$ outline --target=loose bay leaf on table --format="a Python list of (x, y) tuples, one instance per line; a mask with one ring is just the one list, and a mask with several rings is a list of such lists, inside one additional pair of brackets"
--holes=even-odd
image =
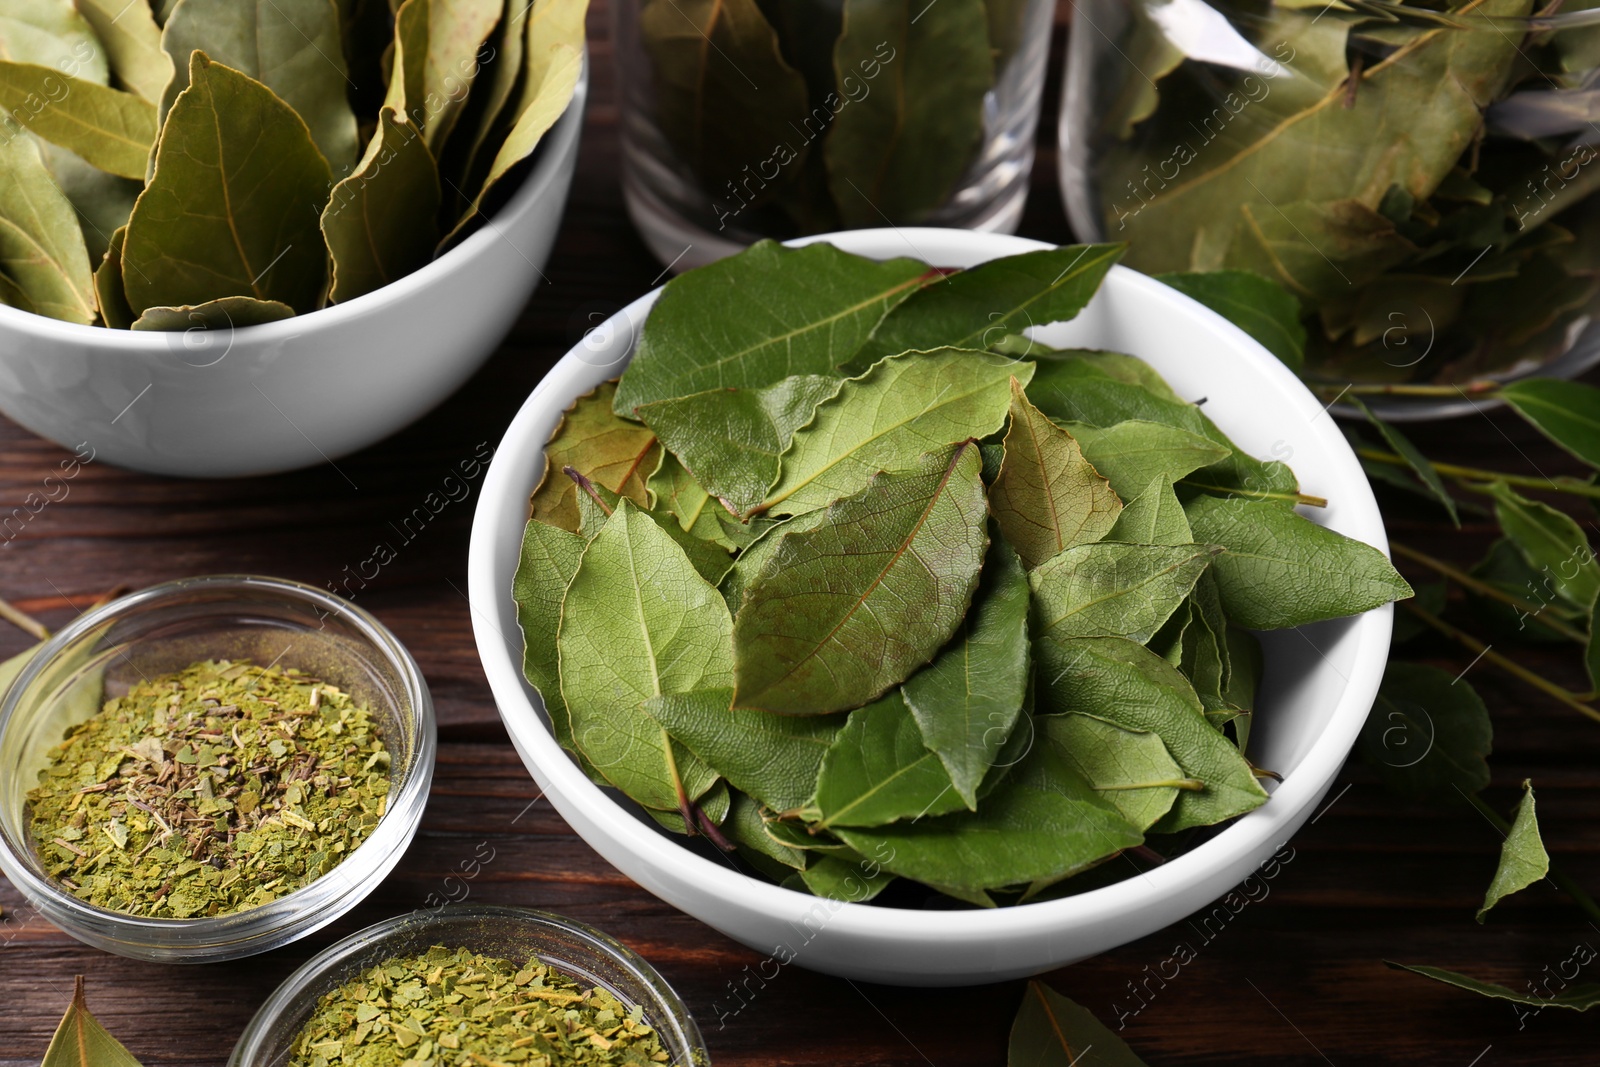
[(872, 900), (897, 877), (884, 870), (880, 864), (852, 852), (814, 854), (801, 873), (805, 885), (816, 896), (853, 903), (863, 903)]
[(1045, 740), (1109, 803), (1134, 827), (1144, 832), (1170, 810), (1180, 788), (1198, 789), (1200, 782), (1187, 778), (1157, 735), (1147, 731), (1130, 730), (1087, 714), (1042, 715), (1036, 720)]
[(142, 331), (230, 330), (234, 328), (271, 322), (293, 317), (294, 310), (281, 302), (234, 296), (222, 298), (196, 305), (147, 308), (131, 325), (132, 330)]
[(1080, 638), (1063, 640), (1047, 637), (1035, 640), (1039, 706), (1042, 713), (1083, 712), (1125, 728), (1155, 733), (1187, 776), (1203, 782), (1206, 788), (1198, 792), (1179, 791), (1171, 811), (1155, 827), (1160, 833), (1214, 824), (1258, 807), (1268, 798), (1236, 747), (1206, 721), (1199, 699), (1183, 675), (1155, 653), (1123, 638)]
[(617, 384), (607, 381), (579, 398), (571, 406), (545, 448), (545, 472), (531, 499), (531, 517), (577, 533), (578, 527), (577, 485), (562, 470), (572, 465), (595, 484), (620, 494), (642, 507), (649, 504), (647, 481), (660, 462), (661, 448), (649, 428), (617, 418), (611, 411)]
[(1277, 461), (1263, 462), (1241, 452), (1196, 405), (1178, 398), (1163, 381), (1158, 388), (1150, 380), (1135, 378), (1121, 363), (1103, 358), (1107, 353), (1069, 352), (1038, 360), (1036, 373), (1027, 391), (1030, 400), (1052, 419), (1104, 428), (1129, 420), (1151, 421), (1178, 427), (1203, 437), (1233, 453), (1228, 458), (1194, 472), (1187, 481), (1204, 488), (1256, 495), (1292, 503), (1299, 486), (1290, 467)]
[(1160, 475), (1124, 505), (1115, 524), (1105, 537), (1106, 541), (1139, 544), (1176, 546), (1195, 542), (1181, 503), (1168, 476)]
[(791, 250), (766, 239), (735, 255), (668, 281), (643, 326), (635, 355), (617, 387), (616, 411), (629, 417), (641, 405), (719, 388), (760, 388), (799, 374), (829, 375), (855, 351), (887, 312), (917, 288), (929, 270), (925, 264), (904, 257), (880, 262), (847, 253), (822, 242)]
[(41, 1063), (41, 1067), (140, 1067), (139, 1061), (90, 1014), (85, 1000), (83, 975), (76, 978), (73, 1000), (60, 1022)]
[(280, 301), (299, 312), (314, 310), (321, 302), (326, 276), (326, 256), (317, 219), (331, 180), (327, 162), (311, 140), (304, 122), (266, 86), (196, 51), (191, 60), (189, 88), (179, 96), (167, 116), (158, 147), (154, 175), (132, 211), (123, 250), (124, 287), (133, 310), (200, 304), (230, 295)]
[(1197, 540), (1226, 548), (1212, 563), (1226, 613), (1233, 622), (1248, 629), (1276, 629), (1325, 619), (1358, 614), (1413, 594), (1381, 551), (1313, 523), (1290, 510), (1266, 501), (1199, 496), (1187, 504), (1186, 513)]
[(73, 0), (74, 4), (105, 48), (111, 72), (124, 87), (153, 103), (159, 103), (165, 88), (174, 75), (174, 63), (161, 46), (161, 29), (155, 20), (148, 0)]
[(1119, 1036), (1104, 1025), (1087, 1009), (1051, 989), (1038, 980), (1029, 980), (1010, 1034), (1007, 1067), (1147, 1067)]
[(990, 488), (989, 505), (998, 525), (1027, 568), (1034, 568), (1074, 545), (1101, 540), (1115, 523), (1123, 503), (1101, 472), (1086, 459), (1073, 435), (1053, 423), (1026, 399), (1021, 382), (1011, 378), (1010, 424), (1004, 439), (1004, 456), (999, 473)]
[(1349, 401), (1369, 422), (1393, 451), (1401, 457), (1423, 486), (1445, 510), (1456, 527), (1460, 528), (1460, 520), (1455, 499), (1447, 489), (1432, 462), (1397, 428), (1380, 418), (1358, 396), (1350, 396)]
[(438, 238), (436, 216), (442, 195), (437, 166), (419, 131), (404, 116), (388, 106), (380, 111), (379, 125), (354, 173), (334, 186), (327, 206), (321, 211), (320, 224), (332, 261), (330, 302), (341, 303), (377, 289), (417, 269), (431, 260)]
[(746, 708), (732, 708), (732, 690), (723, 688), (653, 697), (645, 702), (645, 710), (666, 728), (670, 735), (728, 780), (731, 785), (778, 813), (801, 807), (812, 796), (824, 755), (846, 724), (843, 716), (783, 716)]
[(1025, 759), (977, 809), (870, 829), (839, 827), (836, 835), (859, 853), (877, 858), (888, 871), (968, 896), (975, 891), (1069, 876), (1142, 841), (1142, 836), (1048, 745), (1035, 745)]
[(930, 7), (919, 0), (845, 0), (842, 31), (833, 50), (837, 78), (857, 77), (860, 64), (879, 62), (884, 83), (837, 111), (823, 145), (829, 187), (845, 228), (918, 223), (945, 203), (981, 144), (984, 130), (984, 98), (993, 85), (995, 73), (988, 40), (984, 0), (946, 0)]
[(1510, 829), (1503, 842), (1499, 863), (1482, 905), (1476, 914), (1477, 922), (1483, 923), (1489, 911), (1506, 897), (1545, 879), (1549, 872), (1549, 858), (1542, 841), (1536, 815), (1534, 793), (1529, 779), (1522, 783), (1524, 791)]
[(814, 530), (784, 534), (763, 570), (747, 585), (734, 627), (738, 705), (789, 714), (817, 714), (858, 707), (899, 683), (947, 642), (967, 612), (987, 545), (984, 492), (977, 446), (964, 442), (921, 471), (883, 474), (856, 495), (838, 501)]
[(405, 0), (396, 10), (393, 67), (385, 105), (405, 113), (422, 132), (429, 148), (437, 157), (466, 104), (467, 96), (479, 72), (478, 53), (501, 18), (501, 0)]
[(876, 701), (851, 712), (846, 723), (821, 760), (814, 795), (802, 816), (809, 822), (830, 830), (843, 826), (873, 827), (961, 810), (964, 805), (939, 757), (925, 747), (917, 721), (899, 691), (892, 691)]
[(1600, 593), (1600, 568), (1584, 531), (1571, 517), (1544, 503), (1523, 497), (1504, 482), (1495, 481), (1487, 488), (1495, 503), (1495, 515), (1504, 533), (1520, 551), (1531, 567), (1538, 571), (1555, 591), (1573, 607), (1586, 609)]
[(1184, 600), (1208, 565), (1217, 557), (1217, 548), (1203, 544), (1168, 546), (1100, 542), (1072, 547), (1030, 573), (1029, 580), (1033, 595), (1034, 633), (1065, 639), (1079, 637), (1124, 637), (1141, 644), (1148, 642)]
[(777, 516), (812, 510), (864, 489), (880, 471), (915, 469), (921, 456), (966, 440), (988, 436), (1002, 425), (1010, 404), (1010, 379), (1015, 376), (1026, 385), (1031, 373), (1030, 365), (995, 361), (973, 351), (946, 348), (885, 359), (862, 377), (846, 381), (834, 397), (818, 406), (813, 420), (794, 434), (790, 447), (782, 456), (780, 478), (758, 510)]
[(1600, 467), (1600, 389), (1581, 383), (1542, 378), (1529, 378), (1502, 386), (1497, 395), (1555, 444), (1592, 467)]
[(1298, 301), (1287, 291), (1267, 278), (1249, 271), (1224, 270), (1218, 271), (1169, 273), (1157, 275), (1157, 279), (1218, 313), (1242, 329), (1297, 374), (1302, 368), (1307, 337)]
[[(0, 108), (11, 109), (12, 118), (36, 135), (78, 155), (92, 165), (111, 174), (143, 181), (157, 130), (155, 105), (140, 96), (65, 75), (53, 67), (0, 60)], [(45, 101), (45, 107), (29, 107), (29, 101)], [(28, 115), (26, 122), (15, 119), (18, 112)]]
[(654, 521), (625, 499), (588, 546), (565, 594), (557, 640), (561, 691), (578, 747), (604, 776), (640, 805), (667, 811), (679, 810), (682, 798), (695, 799), (714, 785), (718, 775), (672, 738), (642, 705), (652, 697), (728, 686), (733, 679), (731, 618), (717, 590), (695, 572), (684, 552)]
[(68, 0), (8, 0), (0, 14), (0, 59), (48, 66), (81, 79), (107, 86), (110, 79), (109, 66), (92, 27)]
[(885, 317), (865, 343), (842, 365), (847, 373), (858, 374), (885, 356), (944, 347), (986, 349), (992, 341), (1034, 326), (1073, 319), (1093, 297), (1105, 276), (1124, 251), (1123, 245), (1080, 245), (1032, 252), (998, 259), (938, 279), (908, 298)]
[(1467, 681), (1434, 666), (1393, 661), (1387, 665), (1372, 712), (1362, 728), (1361, 745), (1368, 762), (1390, 790), (1406, 798), (1452, 805), (1488, 786), (1491, 777), (1486, 760), (1492, 749), (1492, 725), (1484, 703)]
[(1408, 971), (1463, 990), (1496, 999), (1538, 1008), (1555, 1007), (1582, 1012), (1600, 1003), (1600, 983), (1586, 982), (1570, 985), (1554, 995), (1543, 996), (1533, 992), (1522, 993), (1495, 983), (1486, 982), (1446, 969), (1423, 965), (1403, 964), (1385, 960), (1384, 964), (1392, 969)]
[(138, 316), (129, 305), (123, 286), (121, 257), (126, 231), (126, 226), (119, 228), (112, 234), (108, 249), (102, 261), (93, 271), (93, 285), (101, 321), (108, 328), (129, 329)]
[(723, 388), (652, 403), (638, 408), (637, 414), (705, 489), (725, 503), (727, 509), (742, 515), (761, 503), (779, 475), (781, 454), (787, 449), (796, 430), (812, 420), (818, 404), (834, 396), (842, 385), (837, 377), (807, 374), (788, 377), (768, 386), (753, 389)]
[(793, 173), (806, 153), (806, 145), (780, 159), (774, 148), (794, 140), (809, 114), (805, 79), (783, 59), (776, 34), (754, 0), (643, 0), (638, 16), (638, 31), (652, 65), (658, 123), (678, 156), (701, 179), (711, 196), (726, 201), (741, 198), (732, 186), (746, 168), (770, 159)]
[(903, 682), (901, 692), (920, 731), (924, 746), (939, 757), (955, 791), (969, 808), (976, 809), (978, 789), (1012, 733), (1025, 702), (1030, 668), (1028, 629), (1029, 593), (1027, 577), (1014, 550), (1002, 540), (992, 539), (973, 601), (954, 638), (931, 663)]
[(72, 205), (52, 181), (33, 138), (0, 125), (0, 274), (5, 275), (38, 314), (87, 325), (95, 316), (95, 301), (88, 252)]
[(333, 0), (180, 0), (165, 24), (161, 43), (177, 70), (163, 93), (161, 113), (165, 120), (179, 94), (189, 85), (192, 52), (202, 50), (213, 62), (227, 66), (264, 84), (301, 118), (335, 178), (343, 178), (355, 164), (359, 151), (356, 117), (347, 99), (348, 84), (338, 12)]
[(1175, 482), (1196, 471), (1229, 458), (1231, 450), (1205, 437), (1177, 426), (1144, 420), (1126, 420), (1103, 428), (1081, 423), (1063, 423), (1064, 427), (1078, 442), (1086, 459), (1107, 479), (1118, 496), (1127, 499), (1148, 486), (1153, 478), (1163, 475)]

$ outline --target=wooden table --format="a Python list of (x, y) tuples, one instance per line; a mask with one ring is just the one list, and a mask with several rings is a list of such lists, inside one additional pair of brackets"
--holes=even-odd
[[(606, 929), (653, 961), (698, 1014), (716, 1064), (1000, 1064), (1022, 984), (931, 991), (860, 985), (787, 967), (736, 1014), (731, 989), (761, 958), (645, 893), (592, 852), (541, 799), (504, 733), (474, 650), (464, 590), (472, 499), (450, 505), (357, 596), (417, 654), (437, 702), (441, 741), (432, 798), (417, 839), (398, 869), (368, 901), (328, 929), (281, 951), (238, 963), (187, 968), (150, 965), (89, 950), (45, 922), (0, 878), (0, 1067), (38, 1063), (78, 974), (86, 975), (92, 1008), (147, 1066), (223, 1063), (246, 1021), (282, 977), (336, 937), (455, 889), (444, 881), (486, 841), (495, 857), (466, 887), (470, 900), (550, 908)], [(1382, 958), (1449, 966), (1520, 988), (1583, 944), (1600, 947), (1600, 931), (1543, 885), (1511, 899), (1481, 928), (1471, 918), (1497, 861), (1498, 834), (1464, 803), (1443, 811), (1395, 804), (1363, 765), (1351, 763), (1324, 812), (1293, 841), (1294, 859), (1212, 941), (1187, 922), (1047, 977), (1114, 1027), (1133, 982), (1153, 991), (1122, 1033), (1151, 1066), (1289, 1064), (1570, 1065), (1598, 1063), (1596, 1019), (1548, 1008), (1520, 1029), (1513, 1009), (1383, 968)], [(596, 80), (573, 198), (543, 285), (499, 354), (465, 389), (405, 433), (330, 467), (237, 482), (176, 482), (91, 464), (0, 553), (0, 595), (58, 626), (110, 590), (210, 572), (259, 572), (325, 585), (359, 562), (479, 443), (495, 444), (523, 397), (589, 324), (647, 290), (660, 272), (623, 215), (607, 24), (599, 12), (590, 20)], [(1492, 706), (1497, 733), (1491, 802), (1508, 810), (1524, 777), (1536, 780), (1545, 839), (1560, 866), (1600, 890), (1600, 821), (1594, 817), (1600, 729), (1479, 663), (1468, 674)], [(1518, 450), (1547, 474), (1575, 467), (1514, 420), (1496, 416), (1418, 428), (1414, 437), (1435, 456), (1526, 469)], [(0, 419), (0, 513), (20, 504), (67, 453)], [(1059, 75), (1049, 85), (1033, 192), (1021, 232), (1052, 241), (1070, 240), (1054, 181), (1054, 110)], [(1493, 530), (1474, 522), (1457, 536), (1426, 511), (1395, 508), (1391, 532), (1465, 562), (1481, 553)], [(1573, 657), (1513, 653), (1575, 688), (1583, 687)], [(1196, 957), (1164, 984), (1151, 978), (1183, 943)], [(0, 624), (0, 659), (26, 646), (26, 636)], [(1470, 658), (1443, 644), (1427, 649), (1455, 671)]]

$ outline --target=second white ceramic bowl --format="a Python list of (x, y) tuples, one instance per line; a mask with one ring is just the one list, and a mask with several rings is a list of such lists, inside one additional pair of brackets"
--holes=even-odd
[[(1111, 886), (1048, 902), (992, 910), (920, 911), (821, 900), (751, 878), (695, 853), (646, 824), (588, 779), (551, 736), (539, 697), (521, 676), (522, 642), (511, 592), (531, 492), (543, 473), (542, 449), (570, 402), (623, 369), (658, 289), (635, 301), (566, 356), (531, 394), (509, 429), (486, 477), (472, 531), (469, 578), (476, 642), (501, 715), (522, 758), (549, 799), (580, 835), (606, 859), (651, 892), (759, 952), (816, 970), (868, 981), (915, 985), (967, 984), (1036, 974), (1151, 934), (1217, 900), (1273, 855), (1312, 814), (1350, 751), (1375, 697), (1389, 648), (1393, 608), (1264, 636), (1266, 672), (1251, 742), (1254, 760), (1285, 775), (1268, 802), (1182, 856)], [(1385, 531), (1367, 480), (1332, 418), (1291, 372), (1242, 331), (1213, 312), (1151, 278), (1117, 266), (1089, 306), (1075, 320), (1034, 330), (1045, 344), (1116, 350), (1139, 355), (1163, 374), (1179, 394), (1196, 401), (1239, 446), (1252, 454), (1291, 462), (1305, 490), (1331, 502), (1309, 517), (1352, 538), (1386, 549)], [(906, 229), (849, 232), (819, 237), (853, 253), (882, 258), (907, 254), (936, 265), (968, 267), (989, 259), (1048, 247), (1033, 240), (956, 230)]]
[(503, 209), (453, 249), (409, 275), (351, 301), (277, 322), (240, 328), (140, 333), (63, 322), (0, 305), (0, 411), (31, 431), (96, 460), (151, 473), (195, 477), (233, 477), (279, 472), (327, 462), (373, 443), (406, 426), (445, 399), (482, 365), (510, 329), (540, 278), (559, 227), (576, 161), (588, 85), (587, 66), (568, 109), (545, 137), (531, 171)]

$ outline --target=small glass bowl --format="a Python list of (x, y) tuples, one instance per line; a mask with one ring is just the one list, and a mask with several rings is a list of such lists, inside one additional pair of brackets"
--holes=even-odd
[[(438, 743), (431, 699), (418, 665), (391, 632), (368, 613), (327, 592), (302, 583), (266, 577), (223, 575), (178, 580), (135, 592), (90, 611), (46, 641), (0, 698), (0, 869), (46, 919), (85, 943), (123, 956), (182, 964), (233, 959), (281, 947), (330, 923), (366, 897), (396, 865), (416, 832), (429, 791)], [(383, 817), (368, 838), (327, 874), (271, 903), (232, 914), (188, 919), (148, 918), (111, 911), (83, 901), (48, 876), (35, 854), (26, 815), (26, 795), (66, 730), (100, 708), (101, 694), (83, 695), (86, 685), (114, 696), (140, 678), (176, 671), (198, 660), (220, 657), (303, 670), (336, 684), (370, 709), (392, 757), (390, 789)]]
[(535, 956), (554, 969), (587, 984), (607, 989), (628, 1007), (642, 1006), (644, 1021), (655, 1030), (674, 1067), (709, 1067), (710, 1059), (698, 1026), (679, 996), (647, 961), (608, 935), (569, 918), (532, 909), (486, 905), (460, 905), (399, 915), (357, 932), (319, 953), (286, 979), (251, 1020), (231, 1054), (228, 1067), (281, 1067), (289, 1061), (294, 1041), (322, 997), (384, 959), (420, 953), (437, 944), (521, 962)]

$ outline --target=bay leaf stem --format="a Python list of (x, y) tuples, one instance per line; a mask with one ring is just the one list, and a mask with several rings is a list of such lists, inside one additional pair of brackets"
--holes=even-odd
[(50, 631), (40, 622), (3, 599), (0, 599), (0, 618), (12, 624), (40, 641), (50, 638)]
[[(1546, 491), (1566, 493), (1600, 500), (1600, 486), (1566, 476), (1550, 477), (1524, 475), (1434, 462), (1434, 468), (1440, 475), (1448, 477), (1470, 491), (1487, 493), (1486, 483), (1498, 480), (1509, 485)], [(1357, 454), (1362, 458), (1394, 466), (1408, 466), (1407, 460), (1397, 454), (1373, 448), (1363, 447), (1357, 449)]]
[(1537, 604), (1510, 593), (1402, 543), (1391, 541), (1390, 547), (1396, 554), (1421, 564), (1465, 588), (1507, 604), (1532, 617), (1537, 617), (1538, 622), (1564, 637), (1581, 645), (1587, 645), (1588, 636), (1559, 620), (1541, 617), (1541, 613), (1549, 604)]
[(1191, 479), (1184, 479), (1184, 484), (1197, 488), (1232, 496), (1271, 500), (1290, 500), (1297, 504), (1323, 508), (1328, 506), (1327, 498), (1301, 493), (1282, 493), (1260, 490), (1253, 490), (1236, 487), (1222, 486), (1198, 482)]
[(1482, 398), (1493, 394), (1502, 387), (1502, 383), (1491, 380), (1478, 380), (1460, 385), (1431, 385), (1412, 383), (1369, 383), (1341, 386), (1334, 383), (1316, 383), (1313, 387), (1317, 392), (1325, 394), (1428, 397), (1457, 397)]
[(1401, 605), (1425, 623), (1511, 675), (1591, 719), (1600, 722), (1600, 712), (1580, 699), (1578, 695), (1530, 671), (1508, 658), (1497, 653), (1477, 638), (1441, 619), (1411, 601), (1404, 601)]

